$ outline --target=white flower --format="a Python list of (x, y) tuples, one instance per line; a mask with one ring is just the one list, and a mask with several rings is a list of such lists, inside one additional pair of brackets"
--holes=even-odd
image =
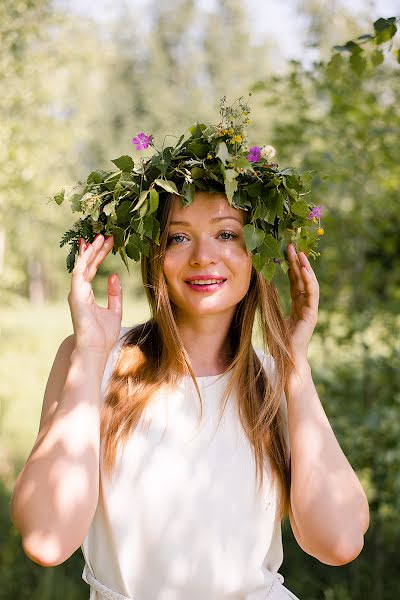
[(276, 149), (271, 145), (267, 145), (263, 147), (262, 147), (260, 151), (261, 157), (268, 161), (270, 160), (274, 157), (276, 153)]

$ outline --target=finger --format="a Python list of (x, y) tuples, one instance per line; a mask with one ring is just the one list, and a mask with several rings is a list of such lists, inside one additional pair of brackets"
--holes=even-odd
[(314, 271), (308, 258), (303, 251), (299, 253), (299, 258), (300, 264), (301, 266), (305, 266), (312, 278), (315, 282), (318, 287), (318, 281)]
[(88, 262), (88, 268), (87, 279), (91, 282), (94, 278), (100, 265), (104, 260), (110, 251), (113, 247), (114, 241), (112, 235), (106, 239), (102, 236), (97, 236), (93, 242), (94, 251)]
[(85, 271), (87, 267), (88, 261), (93, 252), (93, 248), (91, 244), (88, 244), (85, 248), (84, 243), (81, 243), (79, 249), (78, 256), (74, 268), (72, 272), (72, 278), (74, 279), (79, 278), (84, 276)]
[(315, 282), (310, 272), (304, 264), (301, 268), (301, 272), (304, 282), (306, 294), (304, 296), (308, 305), (311, 309), (316, 311), (318, 309), (319, 293), (319, 288), (315, 284)]
[(119, 278), (117, 274), (111, 274), (108, 279), (108, 309), (122, 316), (122, 287)]
[(304, 291), (305, 288), (302, 276), (301, 275), (301, 267), (294, 245), (290, 244), (288, 248), (289, 266), (290, 275), (293, 286), (291, 292), (292, 298), (297, 296), (300, 292)]

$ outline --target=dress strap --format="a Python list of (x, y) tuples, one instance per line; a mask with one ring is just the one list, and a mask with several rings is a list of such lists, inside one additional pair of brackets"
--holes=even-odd
[(82, 578), (90, 585), (91, 589), (94, 589), (100, 596), (100, 600), (138, 600), (133, 598), (129, 598), (109, 588), (100, 582), (94, 575), (86, 563)]

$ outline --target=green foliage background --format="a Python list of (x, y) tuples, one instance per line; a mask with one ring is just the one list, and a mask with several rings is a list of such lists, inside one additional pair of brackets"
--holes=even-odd
[[(284, 527), (284, 562), (280, 570), (289, 589), (306, 600), (395, 599), (399, 588), (400, 430), (399, 283), (400, 95), (399, 37), (395, 21), (373, 24), (367, 13), (355, 16), (348, 7), (308, 0), (299, 3), (299, 13), (308, 19), (307, 37), (318, 58), (310, 65), (292, 61), (278, 71), (269, 41), (255, 45), (241, 0), (218, 0), (213, 14), (204, 13), (193, 0), (150, 3), (151, 27), (146, 35), (140, 35), (143, 15), (122, 4), (116, 18), (103, 27), (95, 20), (75, 16), (45, 0), (2, 1), (0, 8), (1, 57), (0, 62), (0, 181), (1, 362), (0, 367), (0, 598), (53, 600), (62, 596), (72, 600), (88, 598), (87, 585), (80, 579), (83, 562), (79, 551), (60, 567), (45, 569), (31, 562), (22, 551), (19, 535), (10, 523), (8, 509), (13, 482), (35, 441), (45, 383), (60, 341), (73, 330), (66, 300), (70, 282), (59, 240), (72, 221), (69, 209), (46, 203), (56, 190), (85, 176), (93, 168), (110, 168), (109, 158), (136, 152), (129, 140), (140, 131), (151, 133), (159, 140), (171, 132), (181, 133), (194, 118), (214, 123), (221, 95), (230, 101), (252, 90), (250, 143), (275, 145), (280, 168), (290, 165), (325, 172), (330, 178), (315, 181), (313, 194), (325, 208), (320, 257), (314, 265), (321, 285), (320, 319), (309, 356), (321, 400), (344, 452), (362, 480), (370, 502), (371, 522), (360, 557), (345, 567), (327, 567), (298, 548), (287, 521)], [(147, 312), (134, 262), (129, 279), (118, 258), (110, 256), (94, 281), (95, 294), (104, 301), (108, 273), (119, 271), (124, 289), (124, 326), (143, 320)], [(278, 282), (283, 306), (288, 309), (288, 284), (282, 272)]]

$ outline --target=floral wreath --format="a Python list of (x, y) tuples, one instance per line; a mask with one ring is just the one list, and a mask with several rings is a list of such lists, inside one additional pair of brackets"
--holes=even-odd
[(271, 282), (278, 264), (285, 273), (290, 266), (284, 255), (288, 244), (292, 241), (298, 249), (315, 258), (320, 254), (317, 250), (319, 237), (324, 233), (320, 223), (322, 208), (305, 199), (310, 192), (306, 187), (311, 183), (313, 170), (301, 174), (291, 166), (279, 171), (277, 163), (271, 162), (276, 152), (272, 145), (248, 147), (246, 132), (250, 111), (249, 105), (241, 96), (230, 106), (226, 105), (226, 95), (220, 101), (221, 120), (217, 125), (195, 124), (180, 137), (175, 146), (169, 146), (157, 151), (152, 136), (142, 132), (132, 139), (138, 151), (152, 147), (156, 150), (152, 157), (141, 158), (137, 166), (128, 154), (112, 160), (118, 170), (108, 171), (97, 169), (89, 174), (85, 183), (79, 182), (68, 194), (64, 188), (51, 198), (60, 206), (67, 196), (73, 211), (83, 215), (61, 239), (60, 248), (69, 242), (71, 248), (66, 261), (68, 272), (72, 272), (81, 237), (89, 244), (99, 232), (114, 239), (113, 254), (119, 253), (129, 273), (128, 258), (138, 262), (142, 253), (148, 257), (151, 242), (159, 245), (160, 225), (157, 211), (169, 192), (180, 196), (183, 206), (191, 205), (197, 190), (224, 193), (232, 206), (250, 212), (243, 233), (247, 249), (252, 255), (253, 267)]

